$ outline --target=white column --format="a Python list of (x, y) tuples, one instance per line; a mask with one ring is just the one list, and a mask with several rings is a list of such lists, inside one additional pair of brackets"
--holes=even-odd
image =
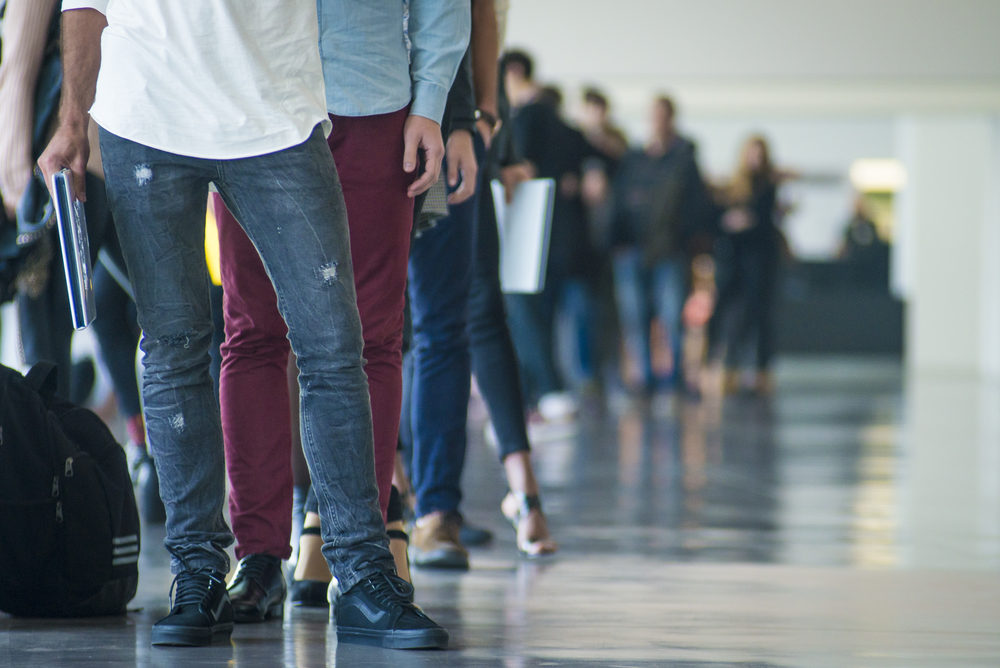
[(911, 116), (899, 121), (899, 153), (908, 171), (908, 182), (900, 197), (900, 230), (893, 284), (907, 300), (906, 355), (908, 370), (983, 378), (1000, 378), (1000, 123), (993, 115), (963, 115)]

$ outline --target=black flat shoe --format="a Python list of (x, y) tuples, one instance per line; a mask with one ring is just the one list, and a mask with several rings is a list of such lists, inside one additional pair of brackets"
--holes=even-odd
[(329, 583), (320, 581), (310, 580), (292, 580), (289, 595), (289, 599), (292, 605), (302, 607), (308, 607), (325, 608), (329, 606), (328, 597), (328, 593)]
[(268, 619), (283, 617), (283, 606), (286, 595), (286, 587), (280, 558), (266, 554), (252, 554), (242, 559), (239, 563), (237, 572), (228, 591), (232, 603), (234, 620), (240, 623), (262, 622)]

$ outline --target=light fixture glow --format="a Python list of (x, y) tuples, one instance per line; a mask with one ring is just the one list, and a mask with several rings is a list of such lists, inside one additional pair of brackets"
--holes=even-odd
[(853, 163), (849, 172), (851, 182), (856, 189), (861, 192), (897, 192), (905, 186), (907, 178), (906, 169), (898, 159), (860, 159)]

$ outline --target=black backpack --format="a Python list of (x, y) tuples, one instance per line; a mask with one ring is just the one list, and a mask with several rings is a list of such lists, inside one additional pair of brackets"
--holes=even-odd
[(135, 594), (138, 580), (139, 518), (123, 449), (97, 414), (54, 397), (55, 375), (52, 363), (35, 364), (26, 377), (0, 364), (0, 611), (23, 616), (66, 617), (122, 614)]

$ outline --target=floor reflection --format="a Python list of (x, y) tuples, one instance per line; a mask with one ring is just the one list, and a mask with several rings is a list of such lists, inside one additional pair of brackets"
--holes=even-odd
[(995, 386), (938, 378), (905, 378), (897, 362), (871, 359), (799, 359), (780, 365), (777, 395), (767, 400), (739, 396), (713, 403), (658, 397), (644, 404), (615, 399), (605, 411), (589, 411), (561, 437), (537, 442), (535, 452), (546, 508), (562, 550), (556, 558), (531, 563), (516, 557), (512, 533), (497, 510), (505, 488), (493, 450), (483, 443), (483, 412), (475, 409), (465, 481), (465, 515), (497, 532), (492, 545), (472, 551), (472, 571), (462, 574), (416, 571), (417, 601), (452, 632), (451, 651), (409, 653), (338, 644), (324, 611), (289, 609), (283, 622), (238, 627), (230, 645), (194, 650), (150, 648), (149, 625), (165, 611), (170, 577), (161, 547), (162, 528), (144, 532), (141, 588), (132, 613), (118, 620), (25, 620), (0, 617), (0, 665), (159, 666), (502, 666), (965, 666), (1000, 665), (1000, 390)]

